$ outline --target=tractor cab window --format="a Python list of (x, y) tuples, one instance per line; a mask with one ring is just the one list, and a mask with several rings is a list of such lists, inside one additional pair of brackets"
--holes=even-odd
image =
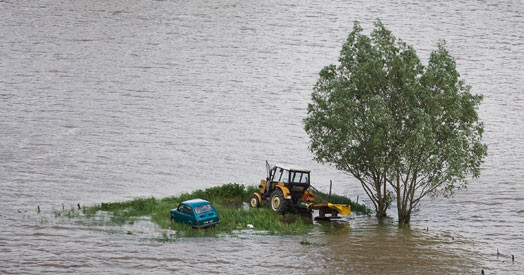
[(304, 184), (308, 184), (309, 182), (309, 173), (303, 173), (303, 175), (301, 179), (300, 183)]
[(277, 167), (278, 168), (275, 168), (274, 172), (273, 181), (275, 182), (279, 182), (281, 178), (282, 174), (282, 169)]
[(303, 184), (307, 184), (309, 181), (309, 175), (308, 173), (300, 172), (292, 172), (291, 175), (291, 182), (294, 183)]
[(290, 171), (279, 167), (275, 167), (273, 171), (272, 169), (272, 182), (279, 182), (288, 183), (289, 181), (289, 177)]
[(289, 181), (289, 171), (287, 170), (281, 170), (283, 171), (282, 176), (280, 181), (284, 183), (288, 183)]

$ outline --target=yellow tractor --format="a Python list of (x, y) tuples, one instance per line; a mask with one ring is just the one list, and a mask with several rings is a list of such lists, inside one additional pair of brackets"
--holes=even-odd
[[(310, 187), (310, 170), (293, 166), (285, 165), (274, 165), (270, 166), (266, 160), (266, 167), (267, 173), (266, 180), (262, 179), (259, 186), (259, 192), (255, 192), (250, 199), (250, 206), (257, 209), (263, 201), (269, 201), (270, 208), (276, 212), (283, 213), (290, 210), (300, 210), (306, 212), (310, 212), (314, 209), (319, 211), (319, 218), (326, 218), (324, 219), (336, 218), (338, 214), (345, 215), (350, 215), (350, 206), (341, 204), (333, 204), (324, 200), (320, 203), (315, 203), (315, 196)], [(331, 216), (327, 216), (324, 214), (331, 214)]]

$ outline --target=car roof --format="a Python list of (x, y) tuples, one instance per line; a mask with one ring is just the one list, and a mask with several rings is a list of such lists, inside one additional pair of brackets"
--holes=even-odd
[(310, 172), (310, 170), (305, 168), (300, 167), (292, 165), (279, 163), (280, 164), (275, 164), (275, 166), (282, 168), (286, 170), (298, 171), (303, 172)]
[(182, 203), (193, 207), (203, 205), (205, 204), (209, 204), (209, 202), (205, 200), (198, 198), (196, 199), (189, 200), (182, 202)]

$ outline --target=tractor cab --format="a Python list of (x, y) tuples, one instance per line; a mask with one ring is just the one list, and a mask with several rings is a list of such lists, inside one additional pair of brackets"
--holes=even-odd
[(269, 200), (271, 209), (277, 212), (284, 212), (289, 208), (301, 204), (305, 207), (306, 203), (310, 203), (313, 201), (313, 197), (308, 195), (313, 193), (309, 190), (310, 184), (310, 170), (294, 166), (281, 164), (270, 165), (266, 162), (267, 175), (265, 180), (261, 180), (259, 187), (259, 192), (254, 194), (250, 201), (250, 205), (253, 207), (259, 207), (261, 202), (265, 200)]
[(291, 193), (302, 193), (309, 188), (310, 184), (310, 170), (286, 165), (277, 164), (270, 168), (268, 173), (268, 177), (266, 178), (265, 191), (264, 193), (269, 194), (273, 192), (280, 182), (280, 185), (288, 188)]

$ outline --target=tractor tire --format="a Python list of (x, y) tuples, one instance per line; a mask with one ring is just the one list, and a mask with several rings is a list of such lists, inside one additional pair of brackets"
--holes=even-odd
[(260, 203), (261, 203), (258, 197), (259, 196), (254, 195), (250, 198), (249, 205), (250, 203), (250, 207), (254, 208), (258, 208), (260, 207)]
[(272, 210), (279, 213), (283, 213), (287, 210), (288, 200), (285, 199), (283, 194), (281, 190), (277, 189), (272, 193), (270, 201), (270, 205)]

